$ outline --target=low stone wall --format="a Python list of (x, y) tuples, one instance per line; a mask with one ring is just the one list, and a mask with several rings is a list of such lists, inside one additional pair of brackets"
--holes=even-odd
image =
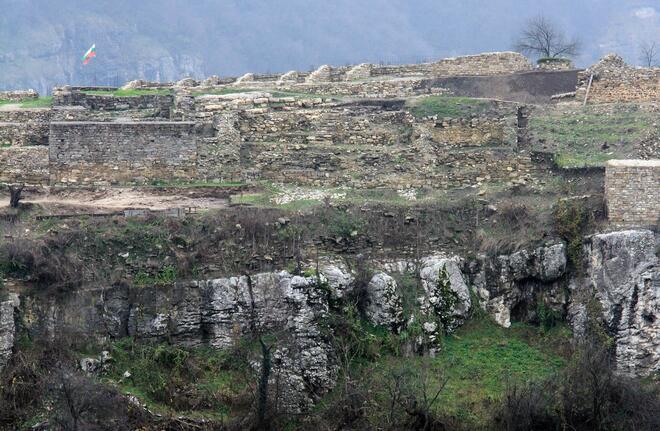
[(598, 63), (579, 74), (579, 83), (576, 92), (576, 100), (581, 101), (585, 98), (590, 78), (593, 74), (593, 81), (588, 96), (588, 103), (648, 102), (655, 101), (660, 101), (660, 67), (650, 68), (634, 67), (626, 64), (622, 58), (615, 54), (609, 54)]
[(49, 179), (48, 147), (37, 146), (35, 147), (22, 147), (0, 148), (0, 183), (23, 183), (37, 185), (48, 185)]
[(541, 70), (555, 71), (570, 70), (576, 69), (570, 59), (556, 58), (552, 59), (546, 59), (545, 61), (541, 60), (537, 63), (537, 68)]
[(49, 122), (51, 117), (52, 111), (47, 109), (20, 109), (22, 110), (0, 111), (0, 146), (15, 146), (48, 145)]
[(94, 111), (111, 111), (142, 110), (155, 110), (154, 116), (162, 118), (170, 118), (170, 110), (174, 104), (174, 96), (170, 95), (149, 94), (136, 96), (124, 96), (120, 97), (111, 95), (89, 94), (76, 89), (71, 90), (66, 86), (53, 92), (53, 106), (57, 107), (66, 106), (81, 106)]
[(429, 139), (434, 143), (447, 148), (460, 147), (508, 146), (512, 147), (515, 143), (515, 130), (511, 119), (471, 118), (463, 118), (459, 119), (435, 120), (418, 121), (415, 125), (415, 134), (422, 139)]
[(419, 75), (419, 74), (435, 76), (468, 75), (484, 75), (507, 74), (531, 70), (532, 66), (526, 57), (518, 53), (512, 52), (494, 52), (492, 53), (487, 53), (450, 58), (443, 59), (436, 62), (408, 65), (380, 66), (372, 68), (371, 72), (371, 76), (393, 75), (402, 76)]
[(618, 226), (657, 226), (660, 222), (660, 160), (611, 160), (606, 164), (605, 191), (609, 221)]
[(16, 102), (28, 99), (37, 99), (40, 95), (35, 91), (31, 89), (29, 90), (2, 91), (0, 91), (0, 101), (7, 100), (12, 101), (16, 101)]
[(196, 159), (199, 134), (193, 122), (110, 123), (92, 122), (52, 122), (50, 129), (50, 171), (51, 183), (101, 184), (131, 182), (143, 183), (153, 179), (166, 180), (178, 179), (192, 180), (197, 178)]

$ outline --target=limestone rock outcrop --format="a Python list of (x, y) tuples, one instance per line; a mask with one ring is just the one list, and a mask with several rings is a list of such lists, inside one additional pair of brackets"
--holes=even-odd
[[(467, 317), (472, 306), (470, 292), (460, 268), (458, 259), (440, 258), (431, 257), (424, 260), (420, 272), (421, 282), (425, 292), (425, 296), (422, 301), (422, 310), (430, 309), (436, 317), (446, 322), (445, 331), (449, 332), (461, 325)], [(447, 290), (442, 283), (446, 283)]]
[(565, 244), (559, 243), (538, 247), (532, 250), (522, 250), (512, 254), (493, 257), (480, 256), (474, 261), (468, 264), (466, 270), (471, 283), (480, 299), (482, 307), (501, 325), (505, 327), (510, 326), (512, 318), (525, 321), (536, 320), (536, 305), (540, 302), (561, 314), (567, 300), (563, 292), (562, 281), (567, 265)]
[(366, 311), (367, 317), (373, 324), (383, 326), (396, 332), (402, 327), (405, 322), (405, 318), (403, 314), (403, 308), (402, 301), (397, 289), (397, 284), (394, 278), (389, 275), (382, 272), (375, 273), (367, 286), (368, 302)]
[[(644, 230), (630, 230), (604, 234), (594, 235), (586, 240), (584, 248), (585, 277), (573, 279), (570, 285), (573, 297), (577, 298), (581, 296), (585, 299), (595, 298), (601, 305), (603, 316), (609, 335), (613, 337), (618, 371), (632, 375), (645, 375), (660, 371), (660, 262), (655, 253), (656, 244), (653, 232)], [(577, 334), (583, 333), (586, 317), (586, 306), (584, 301), (575, 301), (571, 308), (572, 323)]]
[(0, 370), (7, 364), (11, 356), (14, 343), (16, 330), (14, 313), (16, 308), (19, 306), (19, 298), (15, 295), (11, 295), (6, 300), (0, 301)]

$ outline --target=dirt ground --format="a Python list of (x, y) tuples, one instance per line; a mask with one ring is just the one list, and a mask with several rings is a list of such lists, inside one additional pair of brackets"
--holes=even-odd
[[(150, 188), (106, 188), (94, 190), (79, 189), (57, 190), (44, 188), (25, 190), (23, 194), (22, 203), (38, 205), (51, 214), (82, 213), (106, 213), (120, 211), (126, 209), (139, 209), (162, 210), (173, 208), (187, 208), (208, 209), (223, 208), (227, 206), (229, 199), (225, 191), (176, 189), (178, 190)], [(9, 203), (9, 194), (4, 190), (0, 195), (0, 207), (6, 207)]]

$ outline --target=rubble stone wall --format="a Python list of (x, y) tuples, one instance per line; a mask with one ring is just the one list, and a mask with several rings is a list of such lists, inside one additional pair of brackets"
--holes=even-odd
[(657, 226), (660, 221), (660, 160), (611, 160), (606, 164), (605, 193), (607, 203), (609, 220), (616, 225), (623, 226)]
[(579, 83), (576, 92), (576, 100), (582, 101), (586, 95), (589, 81), (593, 74), (593, 80), (588, 95), (588, 103), (650, 102), (655, 101), (660, 101), (660, 67), (651, 68), (635, 67), (626, 64), (622, 58), (614, 54), (609, 54), (598, 63), (579, 74)]
[(133, 123), (83, 122), (52, 122), (50, 129), (50, 169), (51, 183), (103, 184), (129, 182), (141, 183), (154, 179), (168, 180), (175, 179), (196, 180), (197, 172), (196, 165), (198, 133), (193, 122), (155, 122)]
[(4, 101), (6, 100), (19, 102), (28, 99), (36, 99), (40, 96), (36, 91), (30, 89), (30, 90), (1, 91), (0, 92), (0, 100)]
[(0, 111), (0, 146), (15, 146), (48, 145), (49, 122), (51, 117), (52, 111), (47, 109), (22, 109), (18, 110)]
[(102, 94), (90, 94), (78, 89), (69, 89), (68, 86), (54, 90), (53, 95), (53, 106), (59, 107), (64, 106), (81, 106), (94, 111), (120, 111), (142, 109), (149, 109), (157, 111), (157, 116), (161, 118), (169, 118), (171, 109), (174, 103), (174, 96), (161, 94), (146, 94), (134, 96), (115, 96), (111, 94), (106, 95)]
[(20, 147), (0, 148), (0, 183), (23, 183), (37, 185), (48, 185), (49, 179), (48, 148), (43, 146), (38, 146), (24, 147)]
[(392, 75), (403, 76), (418, 75), (420, 74), (438, 76), (461, 75), (488, 75), (514, 73), (531, 70), (532, 66), (526, 57), (518, 53), (510, 52), (496, 52), (442, 59), (436, 62), (419, 64), (405, 65), (382, 66), (374, 67), (371, 72), (372, 76)]

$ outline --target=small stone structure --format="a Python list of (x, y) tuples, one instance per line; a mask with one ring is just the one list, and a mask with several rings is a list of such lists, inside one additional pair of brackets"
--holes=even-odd
[(609, 160), (606, 166), (605, 191), (609, 221), (618, 226), (657, 226), (660, 221), (660, 160)]

